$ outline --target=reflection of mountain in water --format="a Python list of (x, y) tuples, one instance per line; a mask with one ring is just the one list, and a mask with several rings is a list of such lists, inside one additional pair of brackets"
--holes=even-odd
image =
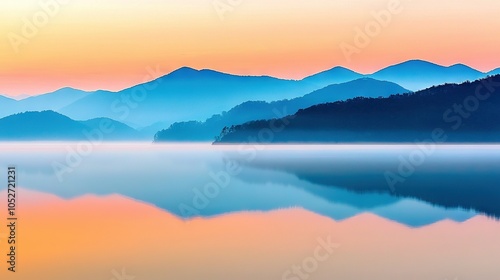
[[(269, 147), (259, 152), (250, 165), (244, 165), (240, 174), (230, 177), (230, 182), (217, 196), (209, 199), (204, 207), (189, 215), (184, 215), (179, 208), (182, 203), (193, 207), (193, 200), (213, 178), (209, 174), (223, 172), (227, 160), (236, 159), (242, 162), (248, 162), (244, 157), (238, 157), (236, 149), (220, 148), (204, 145), (168, 145), (164, 146), (137, 144), (103, 144), (95, 147), (89, 157), (82, 157), (80, 165), (62, 175), (63, 181), (59, 181), (52, 167), (53, 162), (66, 163), (67, 150), (76, 150), (77, 144), (39, 144), (38, 149), (31, 144), (17, 144), (4, 151), (2, 161), (15, 162), (18, 166), (20, 177), (19, 184), (30, 189), (55, 194), (69, 199), (90, 194), (103, 195), (118, 194), (155, 205), (178, 216), (187, 218), (216, 216), (224, 214), (245, 211), (269, 211), (282, 208), (299, 207), (339, 221), (367, 212), (413, 227), (418, 227), (447, 219), (461, 222), (475, 216), (477, 212), (433, 206), (425, 201), (437, 202), (417, 196), (421, 200), (405, 197), (410, 195), (393, 196), (388, 190), (383, 178), (383, 172), (397, 166), (397, 156), (406, 151), (387, 147), (361, 148), (350, 148), (330, 146), (316, 150), (303, 147), (282, 151)], [(462, 162), (443, 152), (435, 154), (441, 161), (434, 158), (418, 170), (423, 174), (409, 178), (408, 183), (428, 173), (429, 178), (446, 171), (445, 160)], [(479, 157), (469, 156), (470, 151), (461, 148), (451, 150), (457, 154), (464, 153), (468, 161), (477, 162), (477, 170), (481, 169), (483, 164), (489, 165), (491, 171), (497, 165), (494, 158), (500, 158), (494, 149), (487, 149), (483, 152), (478, 148)], [(476, 176), (488, 175), (488, 172), (477, 171)], [(424, 178), (416, 180), (415, 184), (426, 182)], [(482, 156), (484, 163), (478, 163)], [(406, 186), (397, 186), (397, 190)]]
[[(335, 153), (326, 153), (322, 150), (318, 153), (307, 153), (260, 158), (254, 161), (250, 165), (256, 168), (278, 170), (293, 174), (300, 179), (323, 186), (339, 188), (362, 194), (372, 193), (389, 194), (394, 198), (414, 198), (447, 208), (455, 208), (472, 209), (500, 219), (500, 189), (498, 183), (500, 179), (500, 157), (499, 152), (493, 149), (484, 149), (471, 147), (462, 149), (458, 147), (454, 150), (444, 149), (429, 157), (423, 165), (416, 167), (413, 174), (391, 189), (385, 177), (386, 171), (398, 175), (398, 169), (402, 165), (398, 157), (417, 149), (412, 147), (405, 152), (400, 150), (393, 154), (377, 155), (369, 151), (366, 156), (362, 156), (363, 151), (357, 152), (358, 156), (351, 155), (346, 157), (346, 153), (339, 151)], [(315, 189), (306, 189), (310, 192), (326, 198), (325, 190)]]
[[(23, 238), (17, 252), (22, 258), (23, 267), (13, 275), (5, 269), (0, 270), (0, 279), (69, 279), (74, 280), (113, 279), (110, 269), (130, 275), (130, 279), (162, 280), (167, 279), (205, 280), (226, 279), (250, 280), (261, 279), (299, 279), (283, 277), (283, 272), (306, 258), (314, 257), (319, 245), (331, 244), (331, 256), (319, 263), (318, 270), (308, 279), (365, 279), (376, 280), (399, 279), (445, 279), (428, 277), (430, 270), (436, 275), (449, 275), (450, 271), (467, 279), (498, 279), (497, 261), (500, 257), (500, 224), (479, 215), (461, 224), (445, 221), (417, 229), (412, 229), (373, 215), (364, 213), (341, 222), (336, 222), (326, 217), (301, 209), (284, 209), (265, 213), (255, 212), (234, 213), (211, 218), (199, 218), (186, 222), (154, 206), (118, 195), (98, 196), (89, 195), (67, 200), (45, 193), (29, 191), (21, 188), (19, 192), (23, 200), (22, 226)], [(57, 260), (58, 265), (72, 269), (41, 269), (47, 265), (47, 260)], [(6, 190), (0, 192), (0, 197), (6, 197)], [(0, 205), (4, 210), (5, 201), (1, 200)]]

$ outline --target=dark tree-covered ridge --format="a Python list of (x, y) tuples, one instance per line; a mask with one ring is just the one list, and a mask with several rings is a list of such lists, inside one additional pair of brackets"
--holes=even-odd
[(247, 142), (251, 139), (257, 139), (249, 142), (411, 142), (429, 137), (435, 129), (439, 129), (444, 131), (447, 141), (454, 142), (500, 142), (500, 74), (472, 82), (465, 82), (461, 84), (447, 84), (433, 87), (413, 93), (399, 94), (384, 98), (368, 98), (360, 97), (342, 101), (317, 105), (298, 111), (285, 128), (279, 131), (268, 132), (276, 120), (263, 120), (250, 122), (228, 128), (219, 138), (219, 142)]

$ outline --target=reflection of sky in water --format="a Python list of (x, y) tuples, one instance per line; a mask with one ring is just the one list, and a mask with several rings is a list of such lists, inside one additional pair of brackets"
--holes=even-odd
[[(9, 275), (6, 269), (0, 270), (0, 279), (108, 280), (117, 278), (115, 272), (123, 272), (137, 280), (189, 279), (266, 279), (302, 279), (284, 276), (287, 270), (313, 257), (319, 239), (330, 239), (340, 246), (307, 277), (311, 280), (338, 279), (466, 279), (499, 280), (498, 263), (500, 256), (500, 223), (477, 213), (482, 212), (498, 216), (497, 210), (490, 201), (498, 202), (499, 152), (495, 147), (443, 147), (427, 160), (406, 183), (399, 185), (392, 194), (384, 181), (383, 172), (397, 168), (398, 156), (408, 154), (412, 149), (401, 147), (334, 146), (328, 147), (266, 147), (251, 160), (235, 151), (236, 147), (214, 147), (207, 145), (154, 145), (108, 144), (98, 147), (59, 183), (51, 167), (53, 161), (64, 162), (66, 145), (0, 145), (1, 165), (14, 164), (18, 167), (19, 190), (19, 272)], [(241, 163), (242, 172), (230, 178), (230, 183), (199, 212), (200, 217), (183, 220), (178, 217), (180, 204), (192, 204), (195, 189), (201, 189), (213, 180), (209, 174), (222, 172), (229, 161)], [(460, 205), (481, 211), (460, 209), (449, 205)], [(6, 197), (5, 186), (1, 184), (0, 197)], [(6, 209), (5, 200), (0, 199), (0, 209)], [(6, 212), (0, 211), (0, 220), (5, 220)], [(0, 172), (0, 180), (5, 182), (5, 172)]]
[[(81, 163), (70, 172), (63, 175), (64, 180), (60, 183), (54, 173), (52, 165), (54, 161), (65, 163), (68, 146), (75, 150), (75, 145), (57, 144), (4, 144), (0, 148), (2, 165), (13, 164), (18, 166), (19, 184), (27, 188), (69, 198), (89, 194), (106, 195), (116, 193), (153, 204), (179, 216), (181, 203), (193, 207), (194, 190), (200, 190), (214, 179), (208, 174), (224, 171), (227, 161), (238, 162), (242, 167), (242, 172), (235, 176), (231, 176), (229, 186), (220, 190), (216, 197), (208, 200), (208, 205), (202, 209), (196, 209), (198, 215), (207, 216), (247, 210), (269, 210), (294, 207), (301, 207), (336, 220), (342, 220), (366, 211), (410, 226), (421, 226), (445, 219), (464, 221), (476, 215), (475, 211), (464, 210), (455, 206), (477, 209), (490, 215), (499, 215), (487, 205), (468, 204), (467, 197), (460, 197), (460, 190), (474, 186), (478, 195), (489, 194), (498, 197), (499, 192), (492, 188), (500, 178), (500, 149), (494, 146), (465, 146), (441, 147), (425, 161), (405, 183), (397, 186), (396, 195), (391, 194), (384, 177), (384, 172), (397, 170), (400, 156), (404, 156), (416, 149), (411, 146), (328, 146), (300, 147), (275, 146), (264, 147), (252, 158), (250, 153), (240, 154), (237, 147), (216, 147), (205, 145), (108, 144), (96, 146), (90, 155), (83, 157)], [(444, 201), (443, 197), (433, 197), (432, 193), (441, 194), (445, 191), (449, 192)]]
[[(317, 247), (329, 240), (335, 244), (328, 257), (319, 261), (317, 269), (307, 269), (308, 280), (343, 279), (368, 279), (372, 280), (405, 279), (462, 279), (499, 280), (498, 261), (500, 254), (500, 223), (479, 215), (461, 223), (442, 221), (416, 229), (407, 227), (369, 213), (364, 213), (339, 222), (303, 209), (293, 208), (262, 212), (240, 212), (211, 217), (183, 220), (157, 207), (119, 195), (96, 196), (87, 195), (67, 200), (48, 194), (20, 188), (21, 206), (19, 210), (20, 224), (18, 253), (20, 261), (18, 273), (10, 273), (5, 269), (0, 270), (0, 279), (113, 280), (113, 271), (125, 271), (135, 279), (159, 280), (170, 279), (197, 280), (201, 279), (214, 280), (237, 279), (241, 280), (270, 279), (297, 280), (296, 276), (286, 277), (286, 272), (294, 266), (304, 266), (304, 261), (314, 257)], [(0, 199), (0, 206), (3, 210), (6, 202)], [(0, 219), (5, 220), (5, 213), (1, 211)], [(0, 192), (0, 196), (5, 197), (5, 190)]]

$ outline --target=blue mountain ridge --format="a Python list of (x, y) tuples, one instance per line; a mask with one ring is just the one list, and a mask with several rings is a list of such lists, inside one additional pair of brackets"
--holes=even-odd
[(30, 111), (40, 111), (49, 110), (56, 111), (90, 94), (91, 93), (71, 88), (63, 88), (53, 92), (30, 97), (20, 100), (16, 100), (4, 97), (0, 97), (0, 117), (3, 117), (18, 113)]
[[(264, 129), (272, 127), (273, 123), (287, 123), (286, 127), (278, 133), (274, 133), (270, 142), (277, 143), (407, 143), (431, 137), (436, 129), (441, 129), (445, 135), (443, 142), (467, 143), (500, 142), (500, 114), (498, 110), (500, 103), (500, 96), (497, 89), (500, 84), (500, 74), (471, 82), (466, 82), (459, 84), (444, 84), (413, 93), (380, 98), (370, 98), (358, 97), (344, 101), (316, 105), (299, 111), (291, 117), (281, 118), (248, 122), (244, 124), (230, 127), (222, 132), (217, 142), (228, 143), (237, 143), (246, 142), (250, 139), (258, 139), (257, 134)], [(475, 102), (475, 107), (471, 107), (470, 102)]]
[(365, 75), (358, 73), (342, 67), (336, 67), (305, 78), (302, 81), (307, 81), (314, 82), (319, 85), (325, 86), (331, 84), (336, 83), (340, 80), (345, 80), (353, 77), (357, 78), (364, 77), (368, 77), (379, 80), (390, 81), (398, 84), (405, 88), (415, 91), (424, 89), (436, 85), (448, 83), (460, 83), (468, 80), (472, 81), (496, 73), (495, 71), (488, 73), (481, 72), (463, 64), (457, 64), (450, 66), (444, 66), (422, 60), (411, 60), (393, 65), (382, 69), (374, 73)]
[(486, 76), (486, 74), (462, 64), (457, 64), (447, 67), (421, 60), (411, 60), (406, 62), (394, 65), (381, 70), (374, 73), (369, 76), (375, 79), (391, 81), (411, 90), (415, 91), (424, 89), (436, 85), (448, 83), (460, 83), (468, 80), (470, 81), (479, 79)]
[(43, 111), (39, 112), (29, 111), (31, 112), (19, 113), (0, 119), (0, 140), (7, 141), (61, 141), (66, 140), (70, 141), (85, 140), (91, 141), (128, 140), (134, 140), (142, 138), (140, 133), (133, 129), (123, 124), (110, 119), (103, 118), (93, 119), (85, 121), (76, 121), (53, 111)]
[(314, 85), (291, 80), (283, 80), (266, 76), (239, 76), (227, 74), (211, 70), (200, 70), (184, 67), (150, 82), (132, 87), (118, 92), (110, 92), (102, 91), (91, 94), (63, 108), (59, 112), (72, 118), (80, 120), (98, 117), (108, 117), (138, 128), (148, 126), (154, 123), (161, 122), (172, 123), (191, 119), (198, 120), (203, 120), (211, 116), (216, 112), (227, 110), (243, 102), (251, 100), (260, 100), (271, 101), (286, 98), (301, 96), (317, 88)]
[(311, 83), (316, 85), (320, 88), (333, 84), (338, 84), (347, 82), (358, 79), (364, 77), (364, 75), (343, 67), (338, 66), (333, 68), (313, 75), (302, 79), (302, 81)]
[[(268, 102), (299, 97), (332, 84), (350, 81), (364, 77), (393, 82), (412, 91), (446, 83), (457, 83), (469, 80), (474, 80), (489, 75), (500, 72), (500, 68), (485, 74), (460, 63), (447, 67), (421, 60), (411, 60), (388, 67), (369, 75), (363, 75), (342, 67), (336, 67), (299, 80), (284, 80), (266, 76), (240, 76), (223, 73), (212, 70), (196, 70), (188, 67), (184, 67), (151, 81), (116, 92), (100, 90), (92, 92), (87, 92), (70, 88), (64, 88), (54, 92), (30, 97), (19, 101), (4, 97), (0, 98), (0, 117), (28, 111), (52, 110), (65, 115), (75, 120), (85, 120), (103, 117), (112, 119), (126, 124), (136, 129), (152, 132), (173, 124), (190, 120), (201, 122), (211, 117), (218, 112), (228, 111), (238, 105), (250, 101), (263, 101)], [(142, 94), (145, 89), (147, 95), (136, 100), (132, 97)]]
[(258, 101), (249, 101), (241, 104), (226, 112), (215, 115), (203, 122), (192, 121), (175, 123), (168, 128), (157, 133), (154, 140), (158, 142), (165, 141), (212, 141), (220, 132), (224, 127), (243, 123), (254, 120), (267, 119), (271, 119), (296, 113), (299, 109), (303, 109), (314, 105), (348, 99), (354, 97), (360, 96), (369, 97), (386, 97), (393, 94), (409, 92), (395, 83), (379, 81), (369, 78), (362, 78), (357, 80), (339, 84), (331, 85), (298, 98), (281, 100), (272, 102)]

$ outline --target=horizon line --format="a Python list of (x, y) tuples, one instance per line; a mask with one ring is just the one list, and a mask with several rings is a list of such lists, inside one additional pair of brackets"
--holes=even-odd
[(177, 68), (169, 72), (164, 73), (147, 81), (141, 83), (133, 84), (126, 86), (117, 90), (111, 90), (102, 88), (91, 90), (87, 90), (70, 86), (63, 86), (46, 92), (42, 92), (35, 94), (27, 94), (13, 95), (0, 93), (1, 96), (19, 101), (33, 97), (56, 92), (65, 89), (69, 89), (92, 93), (98, 91), (119, 92), (136, 86), (151, 82), (171, 74), (184, 68), (187, 68), (198, 72), (203, 71), (211, 71), (228, 75), (244, 77), (267, 77), (281, 80), (292, 81), (301, 81), (309, 77), (337, 68), (342, 68), (364, 76), (372, 75), (380, 71), (391, 67), (410, 62), (415, 61), (423, 62), (432, 64), (443, 67), (449, 68), (455, 66), (465, 66), (481, 73), (487, 74), (500, 68), (500, 66), (496, 67), (484, 72), (464, 63), (460, 62), (448, 65), (440, 64), (435, 62), (417, 58), (402, 61), (382, 67), (375, 71), (366, 73), (354, 70), (345, 66), (338, 65), (306, 75), (299, 79), (291, 79), (268, 75), (249, 75), (225, 72), (226, 71), (220, 71), (216, 69), (206, 68), (197, 68), (185, 65)]

